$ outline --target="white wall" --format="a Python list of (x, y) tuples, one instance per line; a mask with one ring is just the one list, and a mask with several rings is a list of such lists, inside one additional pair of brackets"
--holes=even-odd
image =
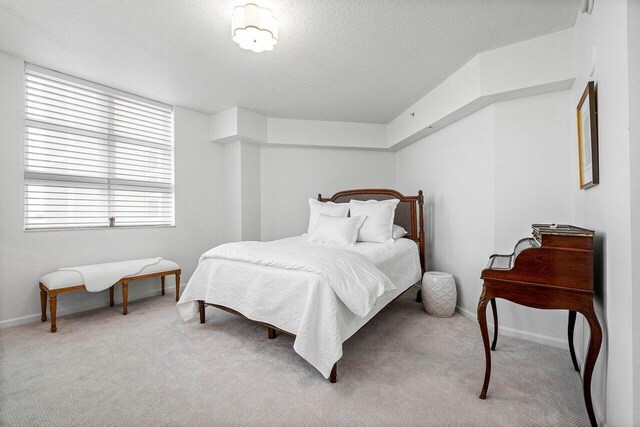
[[(628, 22), (629, 83), (629, 124), (631, 157), (631, 223), (632, 245), (632, 261), (633, 307), (640, 307), (640, 160), (640, 29), (640, 1), (634, 0), (628, 0)], [(634, 425), (640, 425), (640, 313), (636, 310), (633, 314), (633, 338), (634, 382), (633, 386), (634, 394)]]
[(261, 192), (260, 175), (261, 165), (260, 146), (249, 143), (242, 143), (241, 156), (242, 182), (241, 186), (242, 208), (241, 212), (242, 222), (242, 240), (260, 240), (261, 236)]
[[(394, 188), (395, 178), (394, 153), (375, 151), (363, 151), (334, 149), (261, 146), (261, 222), (262, 240), (266, 241), (301, 234), (307, 231), (308, 221), (308, 199), (317, 197), (318, 192), (327, 197), (341, 190), (356, 188), (370, 188), (375, 187)], [(411, 189), (410, 194), (417, 194), (417, 189)]]
[(480, 293), (480, 272), (493, 252), (493, 220), (494, 216), (493, 193), (494, 142), (493, 137), (493, 107), (487, 107), (426, 138), (398, 151), (396, 159), (397, 189), (407, 194), (421, 188), (424, 192), (425, 202), (426, 270), (438, 270), (453, 273), (458, 286), (458, 304), (468, 310), (473, 311)]
[(241, 171), (242, 145), (242, 141), (233, 141), (220, 146), (222, 151), (222, 167), (223, 171), (222, 178), (222, 189), (221, 196), (219, 201), (222, 206), (222, 218), (223, 230), (222, 235), (225, 241), (238, 241), (242, 240), (242, 219), (241, 215), (242, 209), (242, 176)]
[[(577, 181), (573, 173), (571, 160), (576, 144), (569, 138), (573, 115), (571, 110), (566, 108), (569, 97), (569, 90), (494, 104), (495, 153), (494, 248), (496, 253), (511, 253), (514, 245), (519, 238), (531, 236), (531, 223), (572, 223), (572, 209), (571, 196)], [(539, 311), (500, 301), (500, 314), (509, 322), (504, 325), (533, 335), (538, 334), (552, 339), (562, 348), (568, 348), (566, 331), (567, 313), (556, 311)]]
[[(595, 230), (601, 237), (602, 254), (598, 270), (601, 277), (596, 284), (599, 315), (604, 331), (606, 345), (598, 360), (594, 374), (594, 405), (610, 426), (632, 425), (634, 392), (633, 387), (632, 314), (634, 308), (632, 304), (631, 227), (631, 176), (629, 126), (629, 70), (628, 55), (627, 0), (613, 0), (608, 2), (596, 1), (592, 15), (580, 14), (575, 25), (576, 61), (576, 79), (567, 108), (574, 110), (587, 81), (594, 80), (597, 86), (600, 184), (586, 191), (574, 190), (573, 195), (575, 206), (575, 222)], [(595, 55), (595, 73), (590, 76), (593, 52)], [(571, 127), (571, 140), (576, 142), (575, 127)], [(573, 151), (571, 163), (577, 165), (577, 153)], [(585, 337), (581, 350), (586, 346), (588, 337)], [(634, 390), (636, 400), (640, 390)], [(579, 173), (574, 165), (574, 174)]]
[[(252, 143), (237, 140), (223, 144), (221, 148), (223, 153), (223, 188), (217, 203), (221, 205), (223, 214), (221, 221), (224, 229), (222, 235), (225, 241), (260, 240), (260, 147)], [(219, 144), (210, 142), (210, 144), (218, 146)]]
[[(474, 317), (481, 286), (480, 273), (492, 253), (511, 253), (515, 244), (520, 238), (530, 236), (532, 222), (571, 222), (571, 190), (576, 180), (571, 176), (570, 151), (575, 147), (568, 137), (571, 112), (566, 109), (568, 90), (493, 104), (398, 152), (396, 159), (397, 186), (399, 190), (419, 187), (425, 189), (427, 232), (427, 269), (454, 273), (459, 289), (459, 307)], [(566, 314), (533, 310), (501, 300), (498, 304), (500, 325), (508, 334), (566, 348)]]
[[(145, 229), (115, 229), (72, 231), (23, 231), (24, 107), (23, 62), (16, 58), (0, 53), (0, 168), (0, 292), (0, 322), (22, 318), (17, 322), (37, 319), (40, 315), (38, 278), (63, 266), (157, 256), (162, 256), (178, 262), (183, 269), (182, 280), (185, 284), (195, 268), (199, 255), (209, 248), (220, 243), (219, 204), (215, 196), (221, 191), (221, 147), (208, 142), (208, 118), (202, 114), (176, 107), (175, 117), (176, 223), (176, 227)], [(108, 297), (106, 292), (95, 294), (79, 292), (58, 298), (58, 307), (61, 315), (67, 312), (105, 306)], [(159, 286), (157, 280), (136, 283), (130, 290), (131, 299), (152, 293), (159, 293)]]

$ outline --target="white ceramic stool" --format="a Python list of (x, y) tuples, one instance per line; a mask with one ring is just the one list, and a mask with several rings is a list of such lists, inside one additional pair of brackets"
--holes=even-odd
[(427, 313), (433, 316), (440, 317), (450, 317), (454, 315), (457, 298), (457, 292), (455, 282), (453, 276), (448, 273), (433, 271), (424, 273), (421, 287), (422, 291), (422, 299), (424, 308)]

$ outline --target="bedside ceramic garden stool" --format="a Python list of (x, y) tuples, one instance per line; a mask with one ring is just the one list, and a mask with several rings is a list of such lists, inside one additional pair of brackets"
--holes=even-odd
[(440, 317), (450, 317), (454, 315), (457, 299), (457, 292), (455, 282), (453, 276), (448, 273), (433, 271), (424, 273), (421, 287), (422, 293), (422, 299), (424, 308), (427, 313), (433, 316)]

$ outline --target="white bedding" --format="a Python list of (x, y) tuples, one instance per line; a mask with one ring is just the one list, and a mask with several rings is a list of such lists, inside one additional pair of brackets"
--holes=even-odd
[(313, 244), (303, 239), (283, 239), (269, 242), (246, 241), (224, 244), (210, 250), (201, 256), (200, 263), (206, 259), (213, 259), (234, 261), (289, 270), (314, 273), (322, 278), (324, 283), (330, 287), (344, 304), (355, 314), (361, 317), (366, 316), (379, 296), (395, 287), (391, 281), (364, 256), (354, 251), (345, 251), (342, 246)]
[(73, 271), (79, 273), (82, 277), (83, 283), (87, 291), (94, 292), (98, 292), (107, 289), (116, 283), (122, 278), (135, 275), (141, 272), (145, 268), (158, 263), (164, 258), (160, 257), (98, 264), (59, 268), (59, 271)]
[(396, 289), (388, 291), (375, 298), (369, 310), (357, 314), (349, 309), (327, 281), (327, 277), (312, 270), (304, 271), (288, 268), (266, 261), (257, 264), (237, 253), (232, 256), (204, 257), (191, 278), (178, 304), (181, 316), (186, 320), (197, 315), (197, 300), (229, 307), (254, 320), (268, 323), (296, 334), (294, 350), (315, 367), (328, 379), (333, 364), (342, 357), (342, 343), (360, 328), (387, 303), (420, 279), (420, 265), (416, 243), (407, 239), (400, 239), (387, 243), (359, 243), (348, 248), (307, 242), (306, 235), (280, 240), (280, 246), (297, 245), (326, 249), (347, 250), (364, 256), (395, 285)]

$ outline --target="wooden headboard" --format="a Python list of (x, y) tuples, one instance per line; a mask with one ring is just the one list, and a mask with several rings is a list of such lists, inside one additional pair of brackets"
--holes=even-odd
[(417, 196), (405, 196), (396, 190), (388, 189), (356, 189), (341, 191), (328, 198), (324, 198), (318, 193), (318, 200), (322, 202), (347, 203), (352, 199), (359, 200), (377, 200), (400, 199), (396, 209), (394, 223), (404, 228), (407, 232), (406, 238), (413, 240), (418, 244), (420, 256), (420, 261), (423, 273), (425, 270), (425, 255), (424, 221), (423, 206), (424, 201), (422, 189), (419, 191)]

